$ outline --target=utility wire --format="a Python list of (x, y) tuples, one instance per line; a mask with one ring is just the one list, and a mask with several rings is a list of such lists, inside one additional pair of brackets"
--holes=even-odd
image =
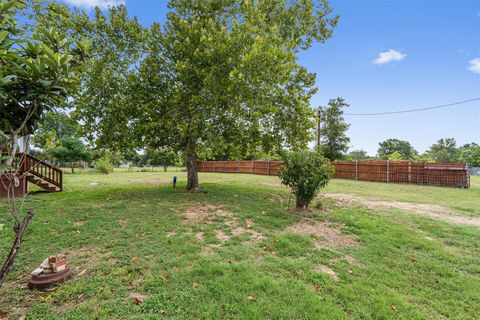
[(346, 113), (343, 115), (354, 116), (368, 116), (385, 115), (394, 114), (409, 113), (427, 110), (443, 108), (456, 105), (463, 104), (475, 101), (480, 100), (480, 97), (477, 98), (469, 99), (468, 100), (460, 101), (448, 104), (434, 106), (421, 108), (411, 109), (396, 111), (385, 112), (369, 113)]

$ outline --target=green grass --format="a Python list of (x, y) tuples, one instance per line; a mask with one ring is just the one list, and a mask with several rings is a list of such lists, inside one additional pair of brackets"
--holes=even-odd
[[(344, 207), (341, 203), (325, 202), (319, 208), (305, 214), (288, 210), (289, 192), (280, 186), (276, 177), (245, 175), (201, 174), (201, 180), (208, 191), (204, 195), (184, 192), (185, 172), (117, 172), (109, 175), (85, 174), (65, 175), (65, 192), (52, 194), (35, 194), (28, 198), (25, 208), (34, 208), (36, 212), (14, 270), (5, 286), (0, 289), (0, 312), (7, 312), (12, 320), (24, 314), (30, 319), (474, 319), (480, 314), (480, 233), (478, 228), (457, 225), (391, 210), (372, 213), (369, 209)], [(475, 177), (469, 190), (431, 187), (366, 183), (342, 180), (333, 181), (324, 191), (356, 194), (403, 201), (440, 204), (470, 215), (479, 215), (479, 180)], [(31, 291), (24, 287), (30, 273), (46, 256), (61, 252), (68, 253), (70, 265), (77, 275), (51, 292)], [(315, 236), (295, 233), (287, 228), (300, 221), (320, 224), (327, 221), (338, 228), (343, 236), (355, 240), (358, 245), (317, 248)], [(5, 257), (11, 242), (11, 234), (5, 230), (0, 235), (0, 258)], [(208, 219), (196, 221), (185, 219), (185, 212), (202, 212), (210, 207)], [(0, 201), (0, 222), (10, 227), (5, 204)], [(320, 264), (337, 272), (338, 280), (317, 269)], [(215, 236), (220, 230), (231, 237), (224, 244)], [(170, 182), (174, 175), (179, 177), (179, 187), (172, 190)], [(144, 296), (140, 305), (134, 303), (135, 293)], [(234, 235), (234, 228), (246, 229), (244, 234)], [(264, 239), (253, 239), (255, 234), (262, 234)], [(220, 208), (224, 214), (211, 215)], [(204, 240), (196, 238), (201, 232)]]

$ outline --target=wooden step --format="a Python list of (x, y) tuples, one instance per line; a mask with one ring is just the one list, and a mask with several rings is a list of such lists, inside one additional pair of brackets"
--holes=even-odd
[(28, 179), (28, 181), (49, 192), (56, 192), (61, 191), (57, 187), (34, 176), (29, 176)]

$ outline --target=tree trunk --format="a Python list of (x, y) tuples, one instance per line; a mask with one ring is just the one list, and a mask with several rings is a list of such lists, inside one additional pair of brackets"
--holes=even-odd
[(24, 151), (23, 151), (24, 153), (29, 154), (30, 152), (30, 135), (27, 135), (23, 137)]
[(187, 141), (186, 152), (186, 156), (187, 178), (187, 190), (200, 191), (199, 181), (198, 177), (197, 158), (196, 159), (195, 141), (190, 137)]
[(296, 208), (299, 209), (308, 209), (308, 206), (303, 199), (297, 198), (296, 201)]
[(15, 240), (9, 253), (0, 271), (0, 287), (1, 287), (8, 273), (13, 269), (14, 265), (15, 259), (19, 251), (21, 243), (23, 242), (23, 238), (27, 229), (27, 227), (34, 214), (31, 210), (26, 215), (18, 231), (17, 231)]
[(11, 144), (11, 148), (8, 153), (8, 158), (5, 162), (5, 163), (7, 166), (11, 166), (13, 162), (14, 157), (15, 157), (18, 145), (18, 139), (17, 134), (16, 134), (12, 132), (10, 135)]
[(167, 172), (168, 168), (168, 165), (164, 165), (164, 172)]

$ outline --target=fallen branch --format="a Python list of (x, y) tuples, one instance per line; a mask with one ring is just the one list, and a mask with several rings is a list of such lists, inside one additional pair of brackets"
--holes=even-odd
[(30, 220), (32, 219), (34, 215), (33, 211), (28, 211), (22, 222), (18, 231), (13, 245), (0, 271), (0, 287), (1, 287), (6, 278), (7, 275), (13, 268), (16, 257), (18, 253)]

